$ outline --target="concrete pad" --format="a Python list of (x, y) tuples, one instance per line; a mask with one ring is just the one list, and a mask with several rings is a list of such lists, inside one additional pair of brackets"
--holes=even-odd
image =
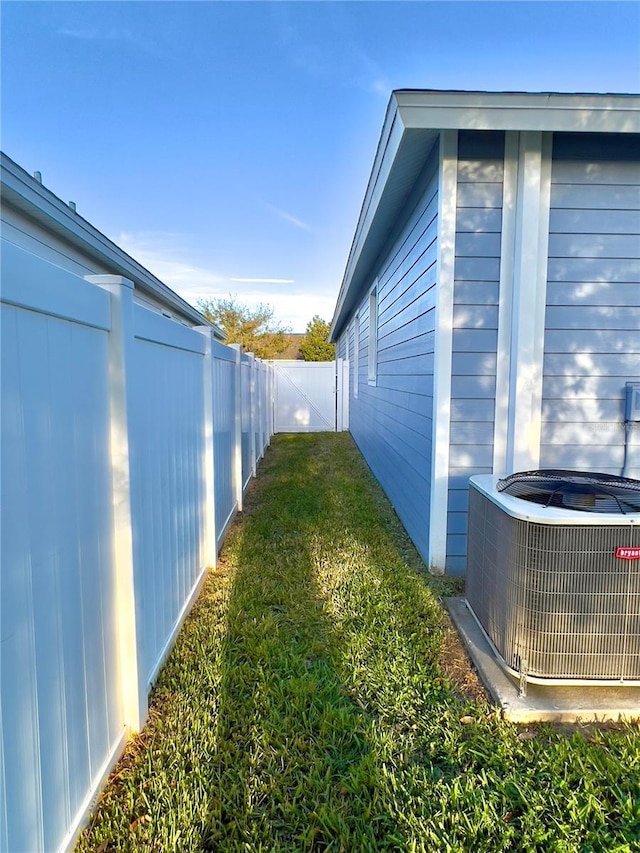
[(445, 599), (445, 605), (485, 687), (494, 701), (501, 709), (503, 718), (513, 722), (525, 724), (536, 722), (561, 722), (565, 723), (584, 722), (626, 721), (640, 720), (640, 687), (588, 686), (544, 686), (527, 682), (527, 696), (520, 696), (518, 681), (501, 668), (484, 634), (466, 605), (463, 597)]

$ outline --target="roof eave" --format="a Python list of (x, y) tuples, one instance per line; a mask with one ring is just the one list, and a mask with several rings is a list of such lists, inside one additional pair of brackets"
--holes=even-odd
[[(393, 173), (402, 167), (403, 142), (411, 132), (422, 131), (434, 139), (445, 129), (510, 131), (640, 133), (640, 95), (576, 95), (556, 93), (522, 93), (452, 92), (409, 90), (399, 90), (392, 93), (340, 290), (330, 330), (330, 340), (335, 342), (345, 325), (354, 296), (353, 291), (362, 289), (368, 272), (362, 258), (377, 218), (384, 214), (386, 188)], [(425, 150), (424, 161), (429, 157), (430, 150)]]
[(3, 152), (1, 158), (2, 179), (1, 184), (2, 200), (35, 221), (48, 227), (67, 242), (98, 262), (108, 266), (113, 272), (132, 280), (137, 288), (158, 300), (195, 324), (210, 326), (219, 340), (226, 340), (225, 333), (133, 258), (72, 209), (51, 191), (37, 181)]

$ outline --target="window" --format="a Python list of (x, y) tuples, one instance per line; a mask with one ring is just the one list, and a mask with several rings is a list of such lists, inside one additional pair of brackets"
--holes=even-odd
[(369, 334), (368, 357), (368, 382), (375, 385), (377, 374), (378, 346), (378, 321), (377, 298), (377, 281), (369, 295)]

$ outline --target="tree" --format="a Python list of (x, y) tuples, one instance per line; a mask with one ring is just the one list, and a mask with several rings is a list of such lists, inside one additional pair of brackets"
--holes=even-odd
[(251, 352), (263, 359), (272, 359), (284, 352), (288, 345), (287, 334), (291, 331), (274, 319), (274, 308), (263, 303), (253, 308), (239, 303), (236, 297), (231, 295), (227, 298), (198, 300), (198, 307), (208, 320), (218, 326), (227, 335), (227, 343), (236, 343), (241, 345), (244, 352)]
[(304, 361), (330, 361), (334, 359), (335, 355), (335, 345), (328, 340), (330, 328), (330, 324), (323, 320), (316, 314), (308, 324), (305, 333), (300, 344), (300, 352)]

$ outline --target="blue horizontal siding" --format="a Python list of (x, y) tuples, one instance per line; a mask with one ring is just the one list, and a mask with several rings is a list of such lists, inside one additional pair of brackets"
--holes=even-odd
[(502, 205), (504, 167), (504, 134), (472, 131), (459, 133), (459, 148), (455, 258), (449, 471), (447, 551), (446, 571), (459, 574), (465, 570), (468, 476), (492, 469), (493, 450), (499, 288), (500, 270)]
[(552, 183), (551, 194), (551, 204), (553, 208), (558, 209), (619, 210), (635, 211), (640, 209), (640, 187), (634, 186), (626, 186), (615, 184), (603, 185)]
[[(540, 465), (621, 473), (624, 453), (624, 433), (618, 426), (623, 416), (624, 385), (628, 381), (640, 381), (640, 177), (638, 147), (612, 136), (607, 145), (594, 138), (555, 134), (552, 178), (548, 270)], [(640, 448), (631, 441), (632, 464), (640, 467)]]
[(393, 360), (383, 361), (378, 364), (378, 376), (383, 377), (387, 375), (410, 376), (416, 376), (433, 373), (434, 361), (434, 353), (428, 353), (412, 356), (402, 356), (400, 345), (397, 349), (397, 355)]
[(391, 318), (387, 317), (385, 322), (380, 318), (378, 328), (378, 347), (379, 351), (392, 347), (400, 343), (422, 337), (428, 338), (427, 351), (433, 351), (434, 337), (435, 309), (429, 307), (421, 306), (418, 299), (414, 304), (408, 306), (399, 313)]
[(640, 329), (640, 306), (628, 305), (547, 305), (547, 329), (610, 329), (614, 330)]
[[(598, 388), (599, 382), (594, 381), (603, 377), (626, 377), (631, 381), (640, 381), (639, 371), (640, 367), (640, 344), (635, 341), (631, 345), (635, 351), (631, 352), (598, 352), (595, 348), (586, 352), (582, 351), (571, 352), (571, 344), (570, 340), (565, 344), (565, 353), (547, 353), (544, 357), (543, 370), (545, 378), (558, 376), (592, 378), (592, 393), (595, 400), (599, 397)], [(640, 331), (629, 335), (629, 339), (637, 339), (640, 335)], [(547, 395), (543, 392), (543, 398)]]
[(469, 502), (469, 497), (468, 488), (461, 489), (451, 489), (449, 493), (448, 504), (448, 510), (452, 513), (467, 513)]
[[(475, 397), (470, 398), (458, 397), (451, 400), (451, 416), (452, 422), (455, 421), (488, 422), (493, 425), (494, 419), (494, 402), (493, 395), (484, 393), (481, 398)], [(490, 387), (495, 388), (495, 379)]]
[[(424, 347), (421, 351), (433, 352), (434, 344), (434, 331), (435, 315), (434, 310), (430, 310), (413, 317), (414, 312), (404, 312), (398, 324), (387, 323), (379, 327), (378, 336), (379, 351), (381, 352), (398, 344), (421, 338), (424, 342)], [(419, 301), (416, 301), (416, 306), (419, 306)]]
[(499, 301), (499, 281), (464, 281), (456, 280), (454, 288), (454, 305), (472, 305), (476, 306), (489, 305), (498, 305)]
[(466, 232), (470, 232), (474, 234), (489, 233), (501, 233), (502, 212), (501, 207), (493, 208), (475, 208), (471, 207), (467, 208), (460, 206), (460, 200), (458, 197), (458, 205), (456, 213), (456, 230), (458, 234), (462, 234)]
[(560, 164), (588, 162), (590, 170), (611, 162), (620, 163), (638, 163), (638, 142), (637, 135), (627, 134), (579, 133), (555, 133), (553, 140), (553, 160)]
[(568, 399), (563, 396), (559, 398), (546, 397), (542, 405), (542, 416), (545, 423), (545, 427), (574, 420), (580, 423), (589, 422), (607, 423), (612, 422), (621, 423), (624, 412), (624, 401), (620, 395), (620, 386), (614, 387), (615, 396), (611, 398), (601, 398), (597, 400), (590, 398)]
[(447, 517), (447, 533), (451, 535), (465, 535), (467, 531), (467, 517), (466, 512), (462, 511), (456, 512), (450, 510)]
[(459, 207), (494, 208), (500, 208), (502, 201), (502, 182), (495, 181), (483, 184), (471, 183), (463, 183), (459, 184), (457, 201)]
[(397, 235), (371, 276), (371, 286), (377, 279), (377, 373), (374, 385), (368, 381), (368, 352), (370, 335), (368, 294), (358, 307), (359, 325), (358, 355), (356, 359), (353, 341), (350, 350), (350, 363), (358, 362), (358, 395), (354, 394), (354, 376), (352, 371), (351, 386), (350, 430), (365, 459), (384, 490), (423, 557), (427, 560), (431, 484), (434, 337), (436, 294), (437, 228), (437, 157), (432, 155), (421, 179), (420, 191), (414, 196), (413, 207), (407, 210), (405, 222), (398, 225)]
[(453, 333), (453, 351), (458, 352), (495, 353), (497, 350), (497, 329), (458, 328), (454, 328)]
[(429, 332), (428, 334), (420, 335), (414, 338), (409, 338), (405, 341), (401, 340), (393, 344), (388, 344), (388, 337), (384, 340), (378, 350), (378, 365), (385, 361), (395, 361), (402, 358), (407, 358), (417, 355), (429, 355), (433, 360), (433, 332)]
[[(547, 288), (547, 312), (554, 306), (570, 306), (573, 312), (586, 308), (595, 308), (599, 306), (611, 307), (620, 306), (633, 306), (637, 300), (638, 289), (636, 283), (603, 281), (601, 282), (549, 282)], [(584, 304), (584, 299), (588, 297), (588, 303)]]
[[(637, 248), (637, 236), (630, 234), (576, 234), (571, 241), (571, 249), (573, 257), (588, 258), (627, 259), (632, 258)], [(564, 258), (567, 247), (566, 235), (561, 233), (550, 234), (548, 252), (549, 258)]]
[(545, 370), (543, 386), (543, 407), (546, 400), (566, 400), (568, 404), (577, 406), (581, 401), (622, 400), (622, 389), (627, 378), (626, 374), (610, 376), (599, 374), (596, 381), (590, 371), (585, 371), (585, 375), (567, 375), (563, 373), (556, 375), (551, 375)]
[(495, 375), (473, 376), (457, 376), (453, 375), (452, 380), (451, 394), (455, 401), (461, 403), (464, 398), (469, 400), (478, 399), (489, 400), (492, 406), (495, 401), (495, 394), (496, 380)]
[(453, 312), (453, 329), (485, 329), (493, 331), (497, 331), (498, 315), (498, 310), (497, 306), (476, 305), (462, 305), (462, 306), (455, 304)]
[(455, 265), (455, 278), (459, 280), (476, 281), (499, 281), (499, 271), (500, 261), (499, 253), (497, 258), (492, 258), (480, 257), (476, 258), (462, 257), (457, 257)]
[(481, 446), (488, 446), (493, 444), (493, 422), (465, 422), (453, 421), (451, 425), (450, 436), (451, 445), (472, 446), (476, 445)]
[[(640, 272), (638, 265), (637, 258), (581, 258), (572, 256), (560, 258), (551, 258), (548, 262), (548, 282), (555, 282), (571, 281), (576, 282), (592, 282), (605, 281), (638, 283), (640, 279)], [(572, 246), (570, 252), (574, 252)]]
[[(567, 354), (567, 361), (570, 366), (572, 362), (571, 355), (576, 354), (604, 353), (609, 354), (626, 353), (628, 346), (626, 331), (631, 330), (637, 330), (638, 326), (631, 323), (624, 323), (615, 317), (608, 321), (611, 327), (605, 330), (589, 328), (584, 330), (578, 329), (547, 329), (545, 344), (547, 352), (550, 356), (554, 354)], [(588, 359), (581, 359), (585, 366), (589, 368)]]
[(413, 395), (422, 395), (425, 397), (433, 397), (433, 375), (431, 374), (421, 376), (405, 375), (400, 374), (382, 375), (378, 374), (376, 385), (377, 389), (395, 389), (408, 392)]
[(636, 234), (640, 232), (640, 210), (577, 210), (551, 209), (550, 214), (550, 235), (574, 233), (577, 235)]
[(450, 464), (452, 468), (466, 468), (475, 470), (481, 468), (491, 468), (492, 464), (493, 448), (493, 441), (486, 444), (474, 444), (468, 441), (462, 444), (450, 444)]
[(458, 257), (474, 258), (476, 257), (493, 258), (500, 257), (500, 249), (501, 237), (499, 233), (467, 233), (463, 232), (456, 235), (456, 253)]
[(497, 360), (497, 356), (495, 352), (480, 353), (454, 352), (452, 358), (452, 371), (455, 376), (495, 375)]

